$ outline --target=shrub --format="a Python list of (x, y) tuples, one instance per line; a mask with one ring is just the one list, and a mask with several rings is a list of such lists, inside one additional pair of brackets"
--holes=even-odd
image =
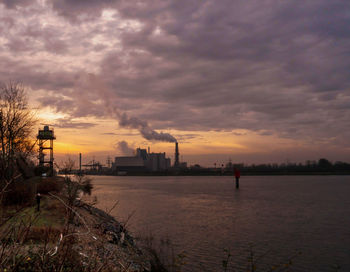
[(32, 204), (34, 201), (36, 193), (36, 183), (32, 180), (23, 180), (19, 181), (16, 181), (10, 184), (7, 189), (3, 196), (3, 203), (1, 204), (8, 205), (17, 205)]
[(74, 177), (70, 177), (66, 176), (64, 179), (64, 183), (65, 187), (66, 195), (68, 199), (68, 205), (72, 207), (74, 202), (81, 192), (84, 194), (88, 194), (91, 195), (91, 192), (93, 188), (93, 186), (91, 182), (91, 179), (85, 176), (81, 175), (75, 175)]
[(50, 167), (44, 166), (39, 166), (41, 165), (37, 166), (34, 169), (34, 174), (37, 176), (42, 176), (42, 174), (47, 173), (49, 173), (50, 169), (51, 171)]
[(37, 192), (42, 194), (46, 194), (49, 192), (58, 192), (62, 190), (63, 184), (60, 180), (59, 178), (54, 177), (52, 178), (46, 178), (41, 180), (37, 185)]

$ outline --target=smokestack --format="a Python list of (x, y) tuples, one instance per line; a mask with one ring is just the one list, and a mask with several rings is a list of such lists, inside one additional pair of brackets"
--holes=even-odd
[(178, 142), (176, 142), (175, 145), (175, 159), (174, 166), (177, 167), (179, 166), (179, 155)]
[(82, 154), (80, 153), (79, 153), (79, 173), (81, 174), (82, 158)]

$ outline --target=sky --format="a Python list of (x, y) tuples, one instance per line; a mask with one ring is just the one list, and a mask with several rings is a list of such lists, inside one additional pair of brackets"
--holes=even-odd
[(105, 164), (106, 158), (131, 154), (133, 149), (150, 147), (151, 152), (164, 152), (174, 160), (174, 140), (179, 142), (180, 160), (207, 166), (229, 162), (262, 163), (303, 162), (325, 157), (332, 161), (350, 161), (350, 2), (335, 0), (300, 1), (267, 0), (42, 0), (0, 0), (0, 82), (20, 81), (26, 89), (31, 107), (36, 110), (42, 124), (53, 125), (57, 139), (54, 150), (56, 158), (71, 157), (76, 159), (81, 152), (86, 163), (93, 158)]

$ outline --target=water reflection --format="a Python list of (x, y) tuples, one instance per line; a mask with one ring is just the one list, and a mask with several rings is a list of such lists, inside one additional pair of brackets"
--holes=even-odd
[(132, 232), (146, 234), (151, 232), (159, 237), (169, 237), (179, 250), (186, 250), (188, 257), (187, 271), (202, 271), (205, 267), (208, 271), (221, 270), (224, 256), (223, 249), (230, 249), (233, 256), (231, 265), (238, 270), (246, 269), (251, 244), (255, 255), (265, 255), (258, 264), (261, 269), (288, 261), (296, 252), (301, 251), (301, 255), (295, 258), (292, 271), (332, 271), (332, 265), (339, 264), (343, 268), (339, 271), (350, 271), (350, 201), (348, 197), (350, 186), (349, 176), (288, 176), (284, 177), (242, 177), (240, 183), (240, 189), (236, 191), (233, 177), (94, 177), (95, 193), (99, 201), (98, 206), (104, 209), (109, 208), (119, 199), (119, 204), (112, 214), (124, 221), (132, 212), (136, 211), (129, 223)]

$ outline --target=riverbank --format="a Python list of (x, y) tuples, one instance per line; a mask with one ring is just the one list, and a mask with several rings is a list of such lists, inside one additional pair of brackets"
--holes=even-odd
[[(255, 172), (241, 172), (241, 176), (328, 176), (332, 175), (341, 176), (350, 175), (350, 171), (336, 172), (285, 172), (281, 171), (281, 172), (275, 171), (277, 172), (261, 171), (257, 171)], [(144, 176), (146, 177), (151, 176), (185, 176), (183, 177), (190, 176), (234, 176), (233, 172), (218, 173), (208, 172), (199, 172), (195, 173), (191, 172), (184, 173), (176, 173), (178, 174), (170, 173), (128, 173), (121, 175), (116, 175), (100, 173), (88, 173), (88, 175), (95, 176), (137, 176), (135, 177)]]
[[(2, 207), (2, 221), (0, 225), (1, 250), (0, 261), (0, 271), (49, 271), (151, 271), (151, 265), (150, 256), (139, 249), (133, 238), (121, 223), (106, 212), (96, 208), (90, 204), (76, 199), (71, 207), (68, 203), (64, 185), (62, 191), (49, 191), (41, 195), (39, 212), (36, 205), (28, 205), (20, 207), (15, 205)], [(63, 183), (65, 179), (56, 177), (54, 182)], [(53, 182), (47, 179), (38, 182)]]

